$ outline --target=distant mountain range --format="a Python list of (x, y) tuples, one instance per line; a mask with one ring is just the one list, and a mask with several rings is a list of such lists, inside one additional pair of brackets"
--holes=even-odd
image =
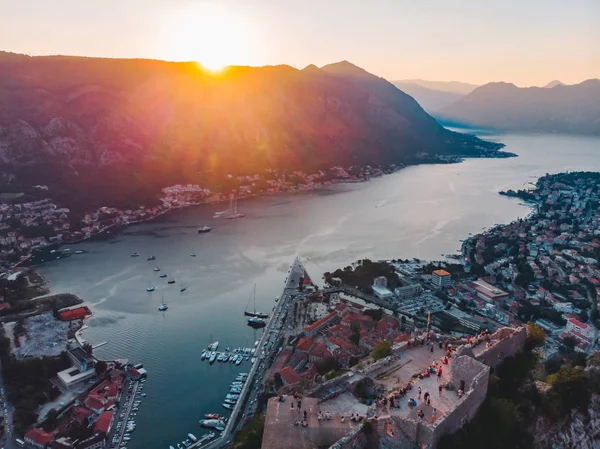
[(444, 123), (502, 130), (509, 130), (529, 132), (552, 132), (600, 135), (600, 79), (591, 79), (575, 85), (567, 85), (554, 81), (544, 88), (536, 87), (521, 88), (509, 83), (490, 83), (480, 87), (453, 103), (442, 108), (434, 114)]
[(431, 89), (420, 85), (411, 83), (397, 81), (392, 83), (401, 90), (414, 98), (424, 110), (433, 115), (439, 110), (455, 102), (464, 96), (464, 94)]
[(478, 85), (455, 81), (431, 81), (419, 79), (404, 79), (406, 80), (394, 81), (394, 84), (400, 83), (404, 85), (410, 84), (411, 85), (415, 85), (435, 91), (446, 92), (463, 95), (468, 94), (478, 87)]
[(93, 191), (96, 201), (139, 198), (165, 185), (181, 182), (193, 182), (230, 173), (261, 172), (268, 168), (313, 170), (330, 165), (410, 163), (418, 152), (470, 155), (502, 147), (470, 136), (451, 132), (442, 127), (411, 98), (388, 82), (345, 61), (320, 68), (312, 66), (297, 70), (288, 66), (251, 67), (232, 67), (217, 75), (205, 72), (194, 63), (178, 63), (150, 60), (107, 59), (72, 57), (34, 57), (0, 52), (0, 190), (9, 191), (36, 184), (45, 184), (64, 193), (66, 199)]

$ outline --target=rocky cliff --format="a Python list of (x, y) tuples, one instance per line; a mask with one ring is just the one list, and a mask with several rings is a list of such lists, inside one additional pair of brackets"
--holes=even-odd
[(600, 397), (595, 394), (592, 398), (588, 412), (588, 416), (584, 416), (581, 412), (573, 411), (558, 423), (552, 423), (541, 417), (538, 418), (533, 434), (535, 437), (535, 449), (596, 449), (600, 447)]

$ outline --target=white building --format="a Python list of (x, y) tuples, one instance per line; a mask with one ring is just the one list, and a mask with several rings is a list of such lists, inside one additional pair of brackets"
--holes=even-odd
[(574, 318), (567, 320), (566, 327), (567, 331), (574, 331), (579, 333), (591, 340), (593, 339), (594, 335), (594, 329), (589, 325), (584, 323)]
[(383, 286), (374, 285), (372, 288), (375, 296), (381, 299), (386, 299), (394, 297), (394, 294), (390, 290)]
[(433, 271), (431, 280), (434, 286), (438, 288), (448, 288), (451, 284), (451, 277), (450, 273), (445, 270), (440, 269)]
[(420, 283), (416, 283), (409, 285), (395, 288), (394, 292), (397, 297), (401, 299), (414, 297), (420, 295), (424, 290)]
[(387, 278), (384, 276), (379, 276), (374, 279), (373, 286), (378, 286), (387, 288)]

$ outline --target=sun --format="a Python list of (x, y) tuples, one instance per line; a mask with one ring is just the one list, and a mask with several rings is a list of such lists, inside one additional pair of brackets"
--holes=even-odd
[(229, 65), (251, 65), (255, 55), (256, 49), (256, 36), (251, 26), (244, 20), (233, 12), (218, 4), (201, 4), (177, 12), (169, 21), (163, 43), (164, 51), (168, 59), (182, 61), (196, 61), (205, 68), (214, 71), (218, 71)]

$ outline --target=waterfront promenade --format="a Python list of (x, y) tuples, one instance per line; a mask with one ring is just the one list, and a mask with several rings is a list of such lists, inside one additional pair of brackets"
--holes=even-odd
[[(291, 293), (298, 292), (299, 280), (304, 275), (305, 269), (297, 256), (290, 268), (280, 299), (276, 304), (257, 346), (256, 356), (257, 360), (252, 366), (239, 398), (230, 416), (225, 429), (219, 437), (211, 442), (204, 444), (198, 442), (191, 445), (190, 449), (200, 448), (207, 449), (216, 449), (227, 447), (231, 442), (242, 416), (247, 409), (251, 408), (251, 397), (256, 397), (259, 389), (254, 387), (262, 380), (263, 375), (268, 368), (267, 362), (278, 349), (275, 344), (268, 349), (266, 339), (271, 337), (271, 341), (277, 342), (281, 331), (274, 328), (275, 323), (284, 321), (285, 316), (279, 321), (276, 316), (292, 302)], [(277, 335), (271, 334), (272, 329)]]

